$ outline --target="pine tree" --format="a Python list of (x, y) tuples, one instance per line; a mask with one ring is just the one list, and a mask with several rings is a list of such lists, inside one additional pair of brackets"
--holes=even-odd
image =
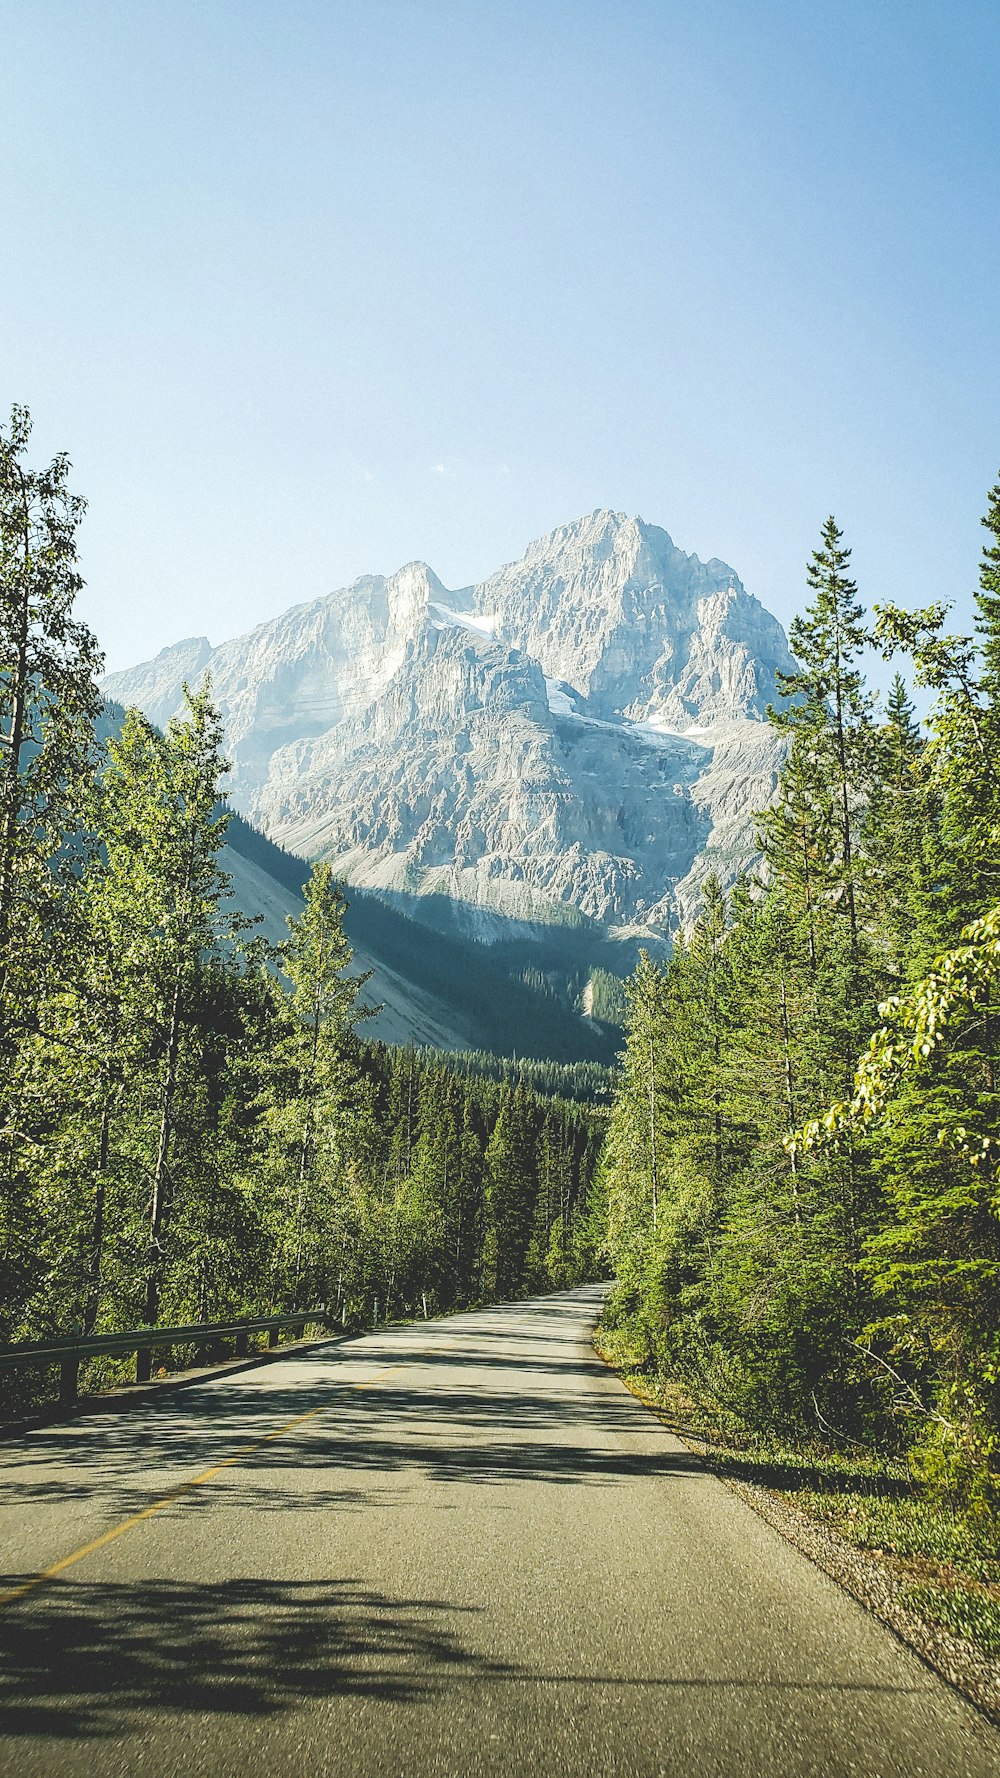
[(862, 829), (863, 874), (862, 879), (866, 928), (873, 942), (873, 963), (885, 973), (877, 991), (883, 994), (899, 985), (913, 950), (913, 935), (926, 837), (935, 815), (927, 779), (924, 743), (904, 681), (897, 672), (887, 697), (884, 721), (874, 736), (879, 758), (879, 778), (871, 784)]
[(989, 505), (980, 523), (990, 533), (990, 541), (983, 546), (980, 568), (979, 587), (976, 595), (977, 617), (976, 629), (980, 637), (984, 665), (981, 677), (981, 689), (996, 722), (1000, 720), (1000, 663), (1000, 480), (990, 490), (988, 497)]
[(772, 807), (760, 813), (758, 838), (771, 878), (781, 884), (785, 903), (802, 931), (810, 969), (815, 974), (818, 969), (831, 881), (835, 878), (837, 853), (835, 811), (824, 758), (825, 720), (818, 718), (812, 722), (798, 721), (779, 778), (778, 794)]
[(793, 673), (778, 675), (783, 696), (793, 701), (780, 713), (768, 712), (775, 724), (795, 737), (805, 732), (816, 759), (819, 780), (828, 791), (837, 834), (836, 855), (823, 888), (847, 909), (852, 957), (858, 956), (858, 918), (855, 867), (855, 833), (867, 780), (872, 700), (856, 662), (868, 641), (855, 582), (848, 576), (851, 552), (842, 547), (843, 534), (831, 515), (823, 526), (821, 548), (814, 552), (807, 568), (807, 584), (815, 595), (804, 616), (795, 618), (789, 630), (789, 642), (799, 665)]
[(329, 1287), (330, 1244), (336, 1182), (354, 1150), (365, 1093), (350, 1034), (363, 1011), (356, 1003), (367, 977), (348, 974), (353, 952), (342, 925), (347, 903), (328, 863), (315, 865), (305, 889), (305, 908), (300, 918), (289, 917), (290, 938), (282, 950), (281, 964), (291, 983), (282, 1038), (276, 1047), (265, 1113), (273, 1141), (271, 1162), (276, 1187), (290, 1207), (286, 1225), (288, 1286), (297, 1306), (310, 1290)]
[(524, 1268), (531, 1232), (536, 1184), (535, 1158), (525, 1089), (520, 1085), (502, 1090), (500, 1107), (485, 1156), (487, 1236), (486, 1293), (502, 1301), (517, 1296), (522, 1288)]

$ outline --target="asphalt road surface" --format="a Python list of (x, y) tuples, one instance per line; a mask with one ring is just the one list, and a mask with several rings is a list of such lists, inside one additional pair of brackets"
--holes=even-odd
[(980, 1778), (1000, 1772), (1000, 1735), (703, 1467), (602, 1367), (588, 1343), (601, 1292), (590, 1289), (331, 1344), (173, 1393), (133, 1414), (95, 1416), (0, 1447), (4, 1572), (0, 1610), (0, 1772), (23, 1778), (136, 1773), (137, 1778), (457, 1778), (565, 1773), (575, 1778), (791, 1778)]

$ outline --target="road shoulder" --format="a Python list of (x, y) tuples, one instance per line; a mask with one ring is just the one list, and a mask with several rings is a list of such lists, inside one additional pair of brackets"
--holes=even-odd
[(889, 1562), (849, 1542), (820, 1517), (803, 1511), (761, 1483), (729, 1476), (713, 1459), (720, 1451), (667, 1411), (643, 1380), (627, 1374), (603, 1348), (595, 1336), (595, 1350), (618, 1379), (664, 1428), (704, 1461), (720, 1480), (772, 1527), (881, 1622), (934, 1671), (996, 1725), (1000, 1725), (1000, 1659), (992, 1659), (967, 1640), (919, 1616), (905, 1602), (910, 1583)]

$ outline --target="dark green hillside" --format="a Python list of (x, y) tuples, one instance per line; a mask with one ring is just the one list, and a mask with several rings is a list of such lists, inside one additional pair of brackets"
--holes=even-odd
[(235, 851), (262, 870), (301, 900), (304, 888), (310, 876), (311, 867), (306, 861), (277, 844), (246, 819), (233, 810), (227, 832), (227, 843)]
[(498, 1056), (485, 1051), (435, 1052), (420, 1052), (462, 1077), (483, 1078), (513, 1085), (522, 1080), (536, 1095), (601, 1105), (611, 1104), (617, 1070), (594, 1062), (563, 1063), (527, 1058)]
[[(442, 923), (431, 925), (415, 917), (420, 901), (414, 897), (407, 913), (373, 893), (348, 887), (344, 926), (352, 945), (426, 994), (451, 1006), (478, 1039), (477, 1047), (500, 1056), (530, 1057), (565, 1064), (589, 1062), (606, 1066), (614, 1061), (622, 1036), (616, 1024), (581, 1017), (576, 1005), (586, 980), (586, 965), (579, 961), (579, 937), (561, 928), (549, 946), (527, 940), (488, 946), (463, 937)], [(227, 836), (229, 846), (298, 896), (309, 876), (310, 866), (266, 837), (243, 818), (233, 814)], [(371, 991), (377, 999), (377, 979)]]

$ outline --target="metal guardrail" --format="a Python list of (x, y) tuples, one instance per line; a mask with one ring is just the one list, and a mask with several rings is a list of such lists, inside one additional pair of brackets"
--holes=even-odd
[(266, 1332), (270, 1349), (277, 1345), (281, 1330), (299, 1328), (303, 1333), (307, 1324), (332, 1325), (330, 1310), (323, 1308), (285, 1315), (216, 1323), (160, 1325), (90, 1336), (63, 1336), (0, 1346), (0, 1370), (33, 1365), (60, 1367), (59, 1401), (68, 1405), (77, 1399), (79, 1366), (86, 1358), (136, 1351), (138, 1381), (149, 1380), (152, 1350), (184, 1344), (203, 1346), (234, 1337), (236, 1357), (247, 1355), (250, 1334)]

